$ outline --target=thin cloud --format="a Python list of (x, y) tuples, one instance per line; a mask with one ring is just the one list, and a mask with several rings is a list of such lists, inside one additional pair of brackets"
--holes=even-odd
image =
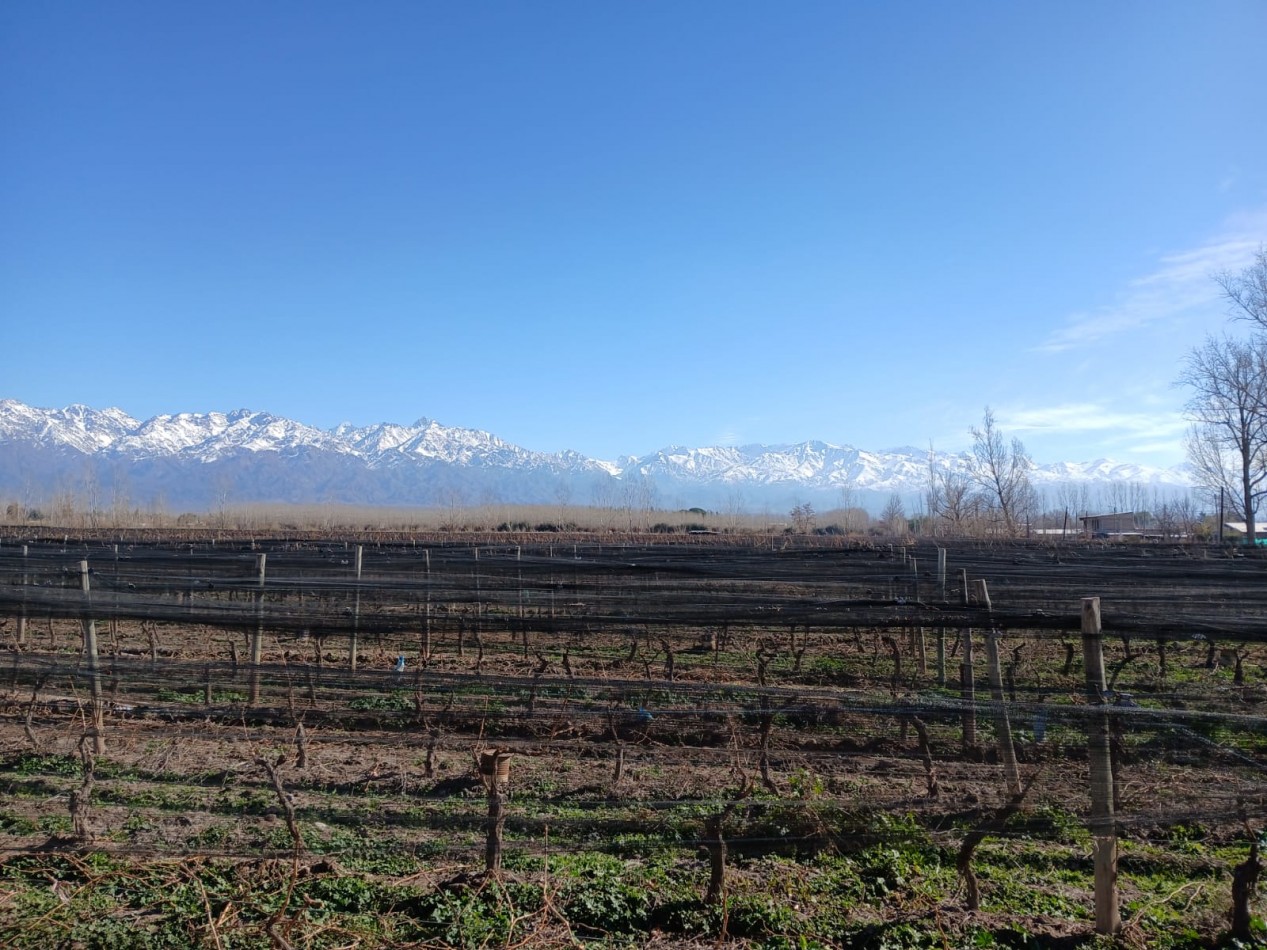
[(1178, 317), (1197, 308), (1217, 306), (1219, 291), (1210, 276), (1219, 272), (1239, 270), (1250, 262), (1256, 250), (1267, 238), (1267, 210), (1239, 215), (1230, 219), (1224, 233), (1191, 250), (1178, 252), (1162, 257), (1156, 270), (1129, 283), (1116, 304), (1091, 311), (1074, 313), (1036, 349), (1046, 353), (1061, 353), (1098, 343), (1106, 339)]
[(1146, 455), (1175, 452), (1176, 444), (1175, 440), (1168, 440), (1166, 441), (1146, 443), (1129, 446), (1131, 453), (1138, 455)]
[(1137, 402), (1131, 410), (1120, 410), (1099, 402), (1089, 401), (1012, 409), (1000, 409), (997, 413), (999, 427), (1008, 436), (1017, 435), (1035, 453), (1035, 457), (1129, 459), (1154, 465), (1171, 466), (1179, 464), (1183, 458), (1183, 436), (1188, 424), (1176, 408), (1143, 411)]
[(1035, 408), (1001, 410), (997, 413), (999, 428), (1006, 432), (1031, 432), (1046, 435), (1059, 435), (1116, 432), (1123, 438), (1158, 440), (1176, 436), (1184, 431), (1187, 424), (1181, 416), (1171, 410), (1153, 413), (1115, 411), (1097, 403), (1071, 403)]

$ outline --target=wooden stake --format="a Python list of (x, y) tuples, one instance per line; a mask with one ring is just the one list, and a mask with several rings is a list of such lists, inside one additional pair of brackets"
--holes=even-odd
[(516, 545), (517, 594), (517, 619), (520, 629), (522, 644), (522, 654), (525, 659), (528, 655), (529, 647), (529, 638), (527, 629), (524, 619), (524, 595), (523, 578), (521, 562), (521, 546)]
[(256, 558), (258, 581), (257, 589), (255, 593), (256, 625), (251, 642), (251, 672), (249, 701), (252, 706), (259, 704), (260, 694), (260, 669), (262, 654), (263, 624), (263, 598), (266, 579), (266, 553), (259, 553)]
[(421, 659), (425, 662), (431, 659), (431, 642), (432, 632), (431, 628), (432, 616), (431, 591), (431, 570), (429, 549), (425, 549), (424, 553), (426, 580), (424, 628), (421, 649)]
[(29, 582), (27, 568), (28, 546), (24, 544), (22, 548), (23, 565), (21, 579), (22, 590), (21, 595), (21, 605), (19, 617), (17, 623), (17, 643), (19, 650), (27, 644), (26, 588)]
[(479, 548), (473, 548), (474, 562), (473, 576), (474, 582), (475, 610), (473, 624), (473, 629), (480, 661), (476, 668), (478, 673), (482, 664), (483, 654), (483, 646), (481, 637), (482, 599), (480, 580), (479, 557)]
[(992, 609), (992, 606), (988, 589), (988, 585), (986, 579), (977, 579), (972, 582), (972, 590), (973, 596), (978, 600), (978, 605), (984, 607), (987, 611)]
[(1081, 625), (1088, 704), (1102, 708), (1101, 712), (1088, 718), (1087, 729), (1092, 807), (1090, 827), (1093, 837), (1096, 932), (1103, 934), (1116, 934), (1122, 927), (1117, 889), (1117, 838), (1114, 812), (1109, 713), (1103, 709), (1106, 683), (1101, 632), (1100, 600), (1097, 596), (1082, 599)]
[(354, 672), (357, 668), (358, 649), (359, 615), (360, 607), (363, 546), (357, 545), (355, 551), (355, 580), (352, 628), (350, 637), (349, 658), (349, 669)]
[(971, 628), (965, 628), (962, 635), (961, 682), (961, 696), (964, 706), (962, 718), (962, 740), (965, 750), (976, 746), (975, 685), (973, 675), (973, 640)]
[[(1010, 796), (1018, 796), (1022, 789), (1008, 715), (1004, 702), (1002, 675), (998, 642), (1000, 634), (991, 626), (986, 635), (987, 666), (994, 708), (994, 719), (1000, 758), (1003, 766)], [(979, 604), (989, 611), (993, 610), (986, 579), (979, 579), (972, 582), (973, 595)]]
[(90, 677), (92, 726), (94, 753), (101, 754), (105, 753), (104, 726), (104, 712), (95, 623), (91, 615), (92, 604), (91, 599), (89, 565), (87, 560), (80, 561), (81, 585), (86, 607), (85, 616), (82, 623), (84, 651)]
[(946, 644), (945, 627), (937, 627), (936, 651), (937, 675), (937, 686), (944, 689), (946, 685)]
[(1018, 766), (1004, 697), (998, 641), (1000, 636), (997, 631), (991, 630), (986, 637), (987, 658), (992, 698), (995, 705), (994, 719), (1000, 755), (1010, 796), (1020, 795), (1021, 785)]

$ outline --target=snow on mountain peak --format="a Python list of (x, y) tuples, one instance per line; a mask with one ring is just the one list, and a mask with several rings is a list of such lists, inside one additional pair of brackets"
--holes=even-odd
[[(95, 410), (78, 404), (61, 409), (37, 409), (10, 399), (0, 400), (0, 443), (17, 443), (67, 450), (123, 464), (161, 458), (192, 465), (238, 459), (304, 455), (308, 464), (352, 464), (355, 471), (420, 472), (434, 465), (457, 467), (483, 491), (550, 501), (556, 497), (558, 479), (571, 480), (588, 490), (608, 479), (646, 477), (660, 487), (662, 496), (674, 491), (693, 498), (749, 485), (754, 491), (837, 492), (841, 489), (911, 493), (923, 491), (928, 479), (930, 451), (911, 447), (877, 452), (819, 441), (774, 445), (688, 447), (676, 444), (645, 455), (602, 462), (571, 451), (549, 454), (527, 450), (481, 430), (445, 426), (425, 416), (412, 425), (385, 423), (359, 427), (346, 422), (326, 431), (265, 412), (243, 409), (221, 412), (162, 414), (140, 422), (118, 409)], [(1194, 484), (1187, 466), (1163, 469), (1099, 459), (1086, 463), (1062, 462), (1035, 466), (1030, 475), (1039, 488), (1069, 482), (1100, 484), (1131, 482), (1181, 488)], [(966, 453), (935, 453), (936, 464), (966, 474), (971, 460)], [(346, 493), (355, 493), (359, 479), (348, 477)]]

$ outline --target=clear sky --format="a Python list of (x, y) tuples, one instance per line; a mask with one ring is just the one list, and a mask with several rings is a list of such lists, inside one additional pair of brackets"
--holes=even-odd
[(251, 407), (321, 426), (429, 419), (487, 430), (527, 448), (612, 458), (667, 446), (820, 440), (876, 449), (907, 445), (963, 448), (986, 403), (1038, 460), (1182, 461), (1182, 391), (1171, 387), (1185, 352), (1227, 321), (1210, 272), (1243, 266), (1267, 234), (1267, 4), (1260, 0), (1192, 2), (550, 2), (16, 2), (0, 4), (0, 395), (38, 406), (117, 406), (135, 416)]

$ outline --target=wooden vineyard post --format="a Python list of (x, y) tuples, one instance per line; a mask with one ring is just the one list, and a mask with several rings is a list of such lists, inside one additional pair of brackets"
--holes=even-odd
[(361, 589), (363, 546), (358, 544), (355, 550), (355, 576), (354, 601), (349, 651), (349, 669), (354, 672), (357, 668), (359, 621)]
[(426, 589), (424, 611), (424, 625), (421, 648), (423, 662), (429, 661), (431, 657), (432, 631), (431, 574), (430, 550), (425, 548), (424, 552), (425, 572), (425, 585)]
[(1101, 632), (1100, 597), (1087, 597), (1082, 600), (1081, 622), (1087, 701), (1102, 710), (1087, 719), (1087, 729), (1092, 807), (1090, 826), (1093, 839), (1096, 932), (1103, 934), (1115, 934), (1122, 928), (1117, 890), (1117, 844), (1113, 797), (1113, 784), (1109, 712), (1104, 708), (1106, 683)]
[(937, 547), (937, 577), (939, 588), (941, 601), (945, 602), (947, 567), (947, 554), (945, 548)]
[(937, 686), (944, 689), (946, 685), (946, 644), (945, 629), (942, 625), (937, 628), (936, 650), (937, 676)]
[(992, 606), (988, 589), (988, 585), (985, 579), (972, 580), (972, 594), (977, 600), (979, 605), (983, 607), (988, 611), (992, 610)]
[(961, 686), (961, 698), (964, 708), (962, 719), (962, 743), (965, 750), (972, 749), (976, 744), (975, 687), (973, 675), (973, 643), (972, 628), (965, 628), (962, 635)]
[(527, 630), (524, 620), (524, 600), (523, 577), (521, 559), (521, 546), (516, 545), (517, 596), (517, 620), (520, 630), (522, 645), (522, 654), (524, 658), (528, 658), (529, 646), (529, 639)]
[(191, 543), (189, 546), (189, 561), (187, 562), (186, 577), (186, 588), (184, 594), (184, 601), (187, 613), (192, 615), (193, 609), (194, 571), (193, 565), (194, 551), (194, 547)]
[(509, 779), (509, 761), (511, 752), (505, 748), (483, 749), (478, 755), (477, 765), (488, 794), (488, 814), (486, 828), (485, 871), (490, 878), (501, 878), (504, 827), (506, 818), (505, 809)]
[(23, 564), (21, 578), (21, 604), (19, 617), (17, 623), (17, 645), (20, 650), (26, 646), (27, 641), (26, 588), (29, 582), (27, 567), (28, 547), (25, 543), (22, 547)]
[(257, 705), (260, 698), (260, 669), (262, 654), (263, 624), (263, 596), (266, 578), (266, 553), (259, 553), (256, 558), (257, 574), (257, 589), (255, 593), (256, 624), (251, 643), (251, 672), (249, 701), (251, 705)]
[(962, 568), (960, 572), (961, 584), (961, 605), (966, 607), (969, 603), (969, 591), (967, 570)]
[(80, 564), (81, 586), (85, 603), (85, 614), (82, 622), (84, 653), (89, 673), (91, 694), (92, 734), (94, 742), (94, 754), (101, 754), (105, 753), (104, 726), (104, 714), (95, 622), (91, 612), (92, 608), (89, 565), (87, 560), (82, 560)]
[(118, 616), (119, 596), (119, 546), (116, 542), (113, 546), (114, 563), (113, 578), (113, 592), (111, 596), (113, 608), (110, 623), (110, 630), (112, 642), (112, 673), (119, 653), (119, 641), (118, 637), (119, 625)]
[(476, 674), (480, 673), (482, 668), (483, 656), (482, 623), (482, 601), (479, 560), (479, 547), (474, 547), (473, 552), (474, 565), (473, 573), (475, 604), (474, 618), (472, 623), (473, 633), (477, 651)]
[[(1003, 765), (1010, 796), (1018, 796), (1021, 791), (1019, 770), (1010, 728), (1010, 723), (1004, 701), (1002, 674), (998, 643), (1000, 636), (991, 623), (986, 634), (987, 665), (994, 711), (994, 720), (1000, 759)], [(992, 604), (986, 579), (979, 579), (972, 582), (973, 597), (988, 611), (992, 611)]]
[(987, 633), (986, 640), (987, 659), (992, 697), (995, 708), (994, 718), (1000, 757), (1004, 769), (1009, 795), (1018, 796), (1021, 792), (1021, 785), (1017, 760), (1010, 727), (1010, 722), (1004, 698), (998, 642), (1000, 638), (999, 632), (992, 629)]

